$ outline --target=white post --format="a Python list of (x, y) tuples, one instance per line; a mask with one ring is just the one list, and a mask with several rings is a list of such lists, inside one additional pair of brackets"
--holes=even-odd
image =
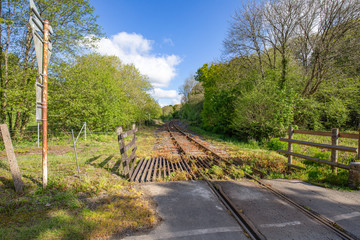
[(40, 129), (39, 124), (40, 124), (38, 121), (37, 130), (37, 147), (39, 147), (39, 143), (40, 133), (39, 127)]
[(84, 127), (84, 125), (82, 125), (82, 127), (77, 137), (76, 138), (75, 142), (77, 142), (78, 139)]
[(86, 121), (84, 124), (85, 135), (84, 133), (85, 139), (86, 142), (86, 131), (87, 127), (86, 126)]
[(76, 161), (78, 172), (79, 179), (81, 180), (79, 165), (77, 155), (76, 144), (74, 136), (73, 129), (70, 131), (72, 131), (72, 135), (73, 143), (74, 151), (76, 159)]

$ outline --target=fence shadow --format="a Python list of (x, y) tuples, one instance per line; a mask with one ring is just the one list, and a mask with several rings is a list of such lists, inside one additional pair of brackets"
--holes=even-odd
[(102, 156), (103, 155), (99, 155), (94, 157), (88, 159), (88, 160), (85, 161), (86, 164), (91, 164)]
[(98, 164), (97, 165), (101, 168), (106, 168), (107, 169), (105, 166), (107, 165), (114, 156), (115, 155), (111, 155), (108, 157), (100, 163)]

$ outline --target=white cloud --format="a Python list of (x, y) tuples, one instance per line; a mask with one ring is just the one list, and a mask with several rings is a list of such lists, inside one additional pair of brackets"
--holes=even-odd
[(118, 57), (126, 64), (132, 64), (143, 74), (148, 76), (151, 83), (154, 87), (167, 87), (172, 79), (176, 76), (176, 67), (181, 61), (181, 57), (174, 55), (156, 55), (152, 53), (151, 54), (153, 41), (146, 39), (141, 34), (121, 32), (109, 38), (103, 38), (99, 41), (95, 50), (101, 54), (108, 55), (114, 55)]
[[(164, 90), (160, 88), (154, 88), (150, 93), (155, 99), (160, 100), (158, 99), (165, 100), (170, 100), (171, 104), (173, 105), (175, 104), (179, 104), (181, 101), (182, 95), (177, 92), (176, 90)], [(170, 102), (169, 101), (165, 101), (168, 102)], [(166, 105), (168, 105), (167, 103)]]
[(174, 44), (171, 38), (165, 38), (163, 41), (164, 43), (170, 45), (170, 46), (174, 46)]

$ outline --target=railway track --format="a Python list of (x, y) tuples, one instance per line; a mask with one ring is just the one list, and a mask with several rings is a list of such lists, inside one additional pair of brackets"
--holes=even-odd
[[(222, 163), (212, 153), (210, 149), (201, 144), (199, 145), (194, 145), (194, 142), (189, 141), (189, 136), (188, 136), (174, 125), (175, 124), (171, 122), (166, 125), (169, 141), (171, 141), (171, 145), (175, 146), (178, 152), (176, 156), (172, 155), (165, 157), (156, 157), (148, 159), (141, 159), (130, 178), (131, 181), (140, 182), (149, 182), (169, 180), (175, 179), (176, 180), (189, 180), (204, 179), (200, 173), (210, 169), (215, 165), (219, 165)], [(207, 151), (203, 151), (206, 147)], [(174, 152), (173, 148), (170, 152)]]
[[(173, 122), (167, 123), (167, 129), (173, 144), (177, 147), (180, 154), (180, 158), (171, 160), (162, 157), (154, 158), (148, 160), (142, 159), (138, 165), (131, 180), (140, 182), (153, 181), (166, 178), (171, 175), (183, 172), (186, 180), (202, 179), (208, 184), (210, 188), (229, 211), (247, 234), (250, 239), (267, 239), (257, 229), (253, 224), (235, 205), (224, 192), (221, 187), (212, 180), (214, 180), (207, 170), (211, 169), (214, 165), (223, 166), (225, 174), (229, 173), (226, 167), (232, 164), (220, 154), (185, 132)], [(245, 173), (246, 177), (253, 180), (260, 186), (268, 190), (279, 198), (306, 214), (307, 216), (321, 224), (343, 239), (350, 239), (354, 240), (358, 239), (340, 227), (334, 222), (296, 203), (280, 192), (263, 183), (255, 177), (249, 174)]]
[[(246, 217), (246, 216), (239, 211), (232, 202), (222, 190), (221, 187), (210, 180), (211, 176), (200, 170), (205, 167), (206, 168), (210, 166), (204, 166), (201, 162), (196, 159), (190, 157), (190, 161), (195, 165), (196, 165), (198, 174), (201, 175), (202, 179), (207, 183), (210, 188), (224, 205), (232, 215), (239, 224), (250, 239), (266, 239), (252, 224)], [(179, 132), (186, 137), (189, 141), (198, 146), (209, 155), (215, 156), (214, 161), (215, 163), (221, 165), (221, 161), (228, 162), (224, 159), (218, 154), (202, 144), (198, 142), (184, 132), (171, 121), (168, 126), (170, 134), (174, 140), (175, 144), (179, 146), (184, 154), (185, 152), (175, 137), (173, 130), (174, 129)]]

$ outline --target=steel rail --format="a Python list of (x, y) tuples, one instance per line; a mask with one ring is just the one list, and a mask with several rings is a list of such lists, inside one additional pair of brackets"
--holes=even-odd
[[(190, 156), (189, 159), (196, 168), (197, 171), (208, 185), (213, 192), (218, 198), (235, 219), (248, 237), (253, 240), (261, 240), (266, 239), (256, 228), (246, 217), (245, 215), (240, 212), (232, 202), (226, 195), (222, 190), (220, 186), (219, 186), (207, 178), (212, 176), (207, 176), (199, 169), (198, 165), (202, 164), (196, 164)], [(180, 152), (182, 152), (181, 158), (183, 159), (183, 155), (185, 155), (185, 153), (179, 142), (175, 139), (173, 134), (170, 128), (170, 122), (167, 127), (170, 134), (171, 138), (176, 146), (179, 147)], [(175, 126), (176, 130), (179, 130), (176, 128)], [(194, 175), (194, 179), (196, 179), (195, 177)]]
[[(260, 180), (253, 176), (245, 172), (244, 171), (245, 176), (253, 180), (263, 187), (267, 189), (275, 195), (281, 198), (297, 208), (303, 212), (310, 217), (316, 220), (320, 223), (324, 225), (341, 237), (345, 239), (352, 240), (360, 240), (360, 239), (348, 232), (344, 229), (340, 227), (337, 223), (313, 211), (309, 210), (301, 205), (292, 200), (288, 197), (279, 191), (265, 184)], [(204, 146), (200, 143), (181, 130), (172, 122), (174, 128), (184, 135), (190, 140), (205, 149), (211, 153), (216, 156), (227, 164), (231, 164), (231, 163), (210, 149)], [(214, 183), (208, 183), (211, 188)], [(205, 181), (210, 182), (209, 179)], [(225, 193), (224, 195), (225, 199), (226, 197)], [(223, 194), (222, 190), (221, 191)], [(259, 238), (254, 238), (257, 239)]]

